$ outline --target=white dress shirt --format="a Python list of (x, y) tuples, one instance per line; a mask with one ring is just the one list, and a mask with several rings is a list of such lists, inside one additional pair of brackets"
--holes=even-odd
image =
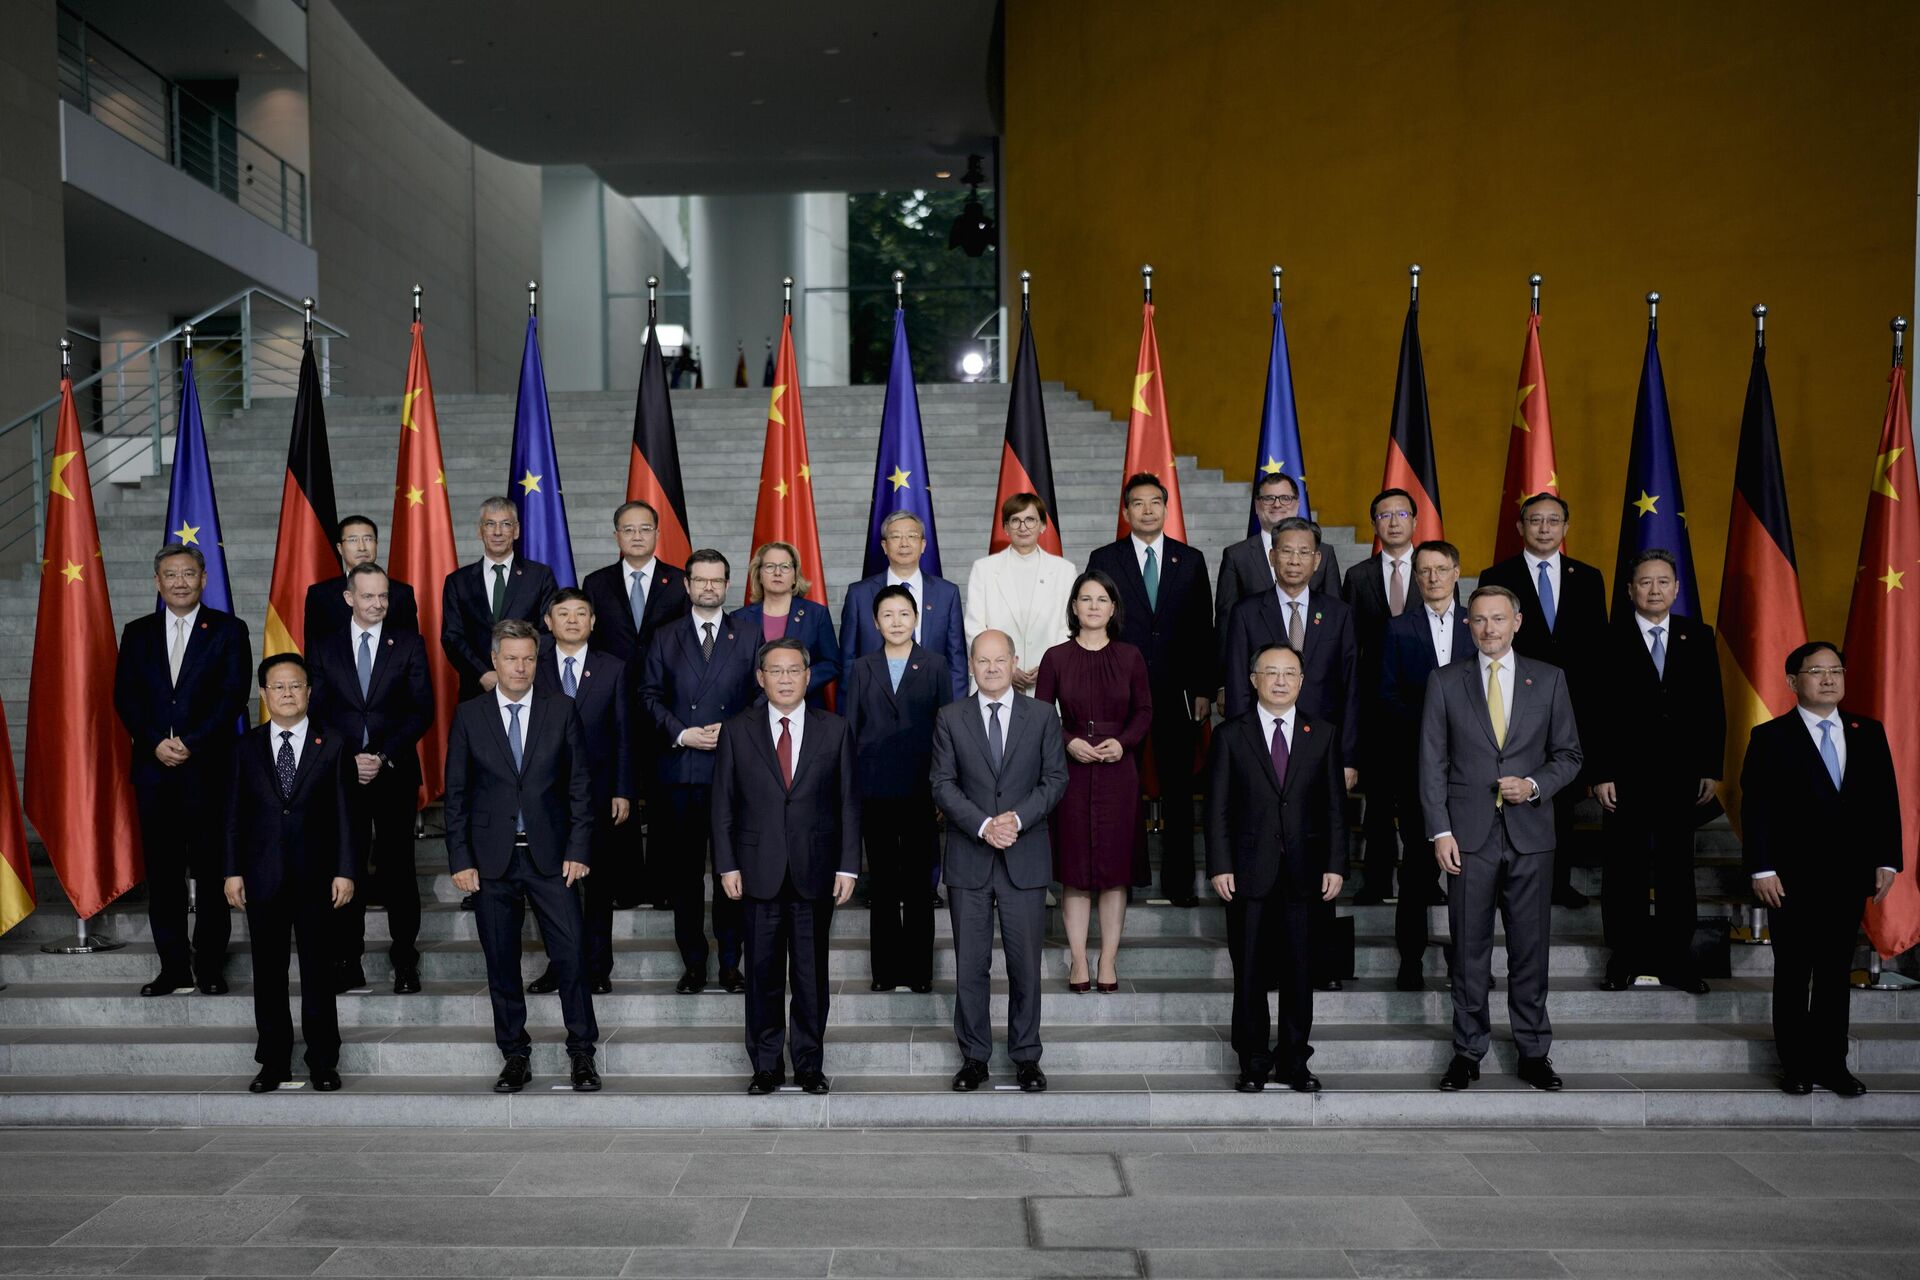
[(921, 640), (921, 622), (926, 606), (923, 572), (917, 565), (911, 575), (902, 577), (889, 565), (886, 577), (886, 586), (904, 585), (912, 594), (915, 606), (915, 621), (913, 635), (915, 641)]
[(520, 708), (518, 720), (522, 740), (523, 752), (528, 741), (530, 722), (531, 704), (533, 695), (531, 687), (518, 701), (509, 698), (500, 686), (496, 685), (495, 692), (500, 717), (504, 731), (508, 733), (510, 742), (515, 717), (507, 710), (511, 706)]
[(350, 621), (350, 656), (356, 664), (362, 635), (370, 637), (370, 650), (373, 660), (377, 664), (384, 622), (376, 622), (370, 627), (362, 627), (357, 620)]
[(511, 579), (515, 556), (511, 553), (497, 561), (483, 553), (481, 562), (483, 567), (482, 574), (485, 587), (490, 593), (494, 579), (493, 566), (498, 565), (503, 566), (506, 570), (506, 578)]
[[(1538, 590), (1539, 566), (1544, 563), (1548, 566), (1549, 591), (1552, 597), (1551, 603), (1557, 621), (1557, 609), (1561, 592), (1561, 553), (1557, 550), (1551, 555), (1543, 559), (1528, 551), (1523, 552), (1529, 584)], [(1542, 600), (1543, 609), (1550, 602)]]
[(690, 610), (689, 617), (696, 641), (703, 642), (703, 626), (710, 623), (714, 626), (714, 636), (717, 644), (720, 624), (724, 615), (724, 609), (714, 609), (709, 613), (705, 613), (696, 607)]
[(556, 640), (554, 648), (555, 675), (559, 678), (561, 689), (565, 689), (566, 662), (569, 658), (573, 660), (573, 672), (577, 690), (578, 684), (584, 678), (589, 645), (583, 643), (574, 653), (567, 653)]
[[(975, 696), (982, 719), (983, 727), (990, 735), (993, 717), (988, 708), (992, 705), (999, 705), (1002, 709), (999, 719), (1002, 734), (1003, 754), (1010, 737), (1014, 692), (1010, 687), (995, 699), (977, 690)], [(992, 816), (983, 821), (976, 833), (976, 838), (984, 839), (984, 832)], [(1016, 828), (1022, 826), (1016, 813)]]
[(630, 601), (635, 580), (639, 580), (644, 598), (651, 599), (652, 583), (658, 564), (657, 557), (649, 557), (645, 564), (637, 568), (623, 560), (623, 571), (627, 584), (627, 596)]
[(1445, 667), (1453, 660), (1452, 646), (1454, 637), (1454, 604), (1450, 603), (1437, 612), (1423, 602), (1422, 610), (1428, 620), (1431, 638), (1438, 666)]
[[(1671, 613), (1657, 620), (1650, 619), (1636, 609), (1633, 613), (1633, 617), (1648, 651), (1651, 656), (1654, 644), (1652, 629), (1656, 627), (1662, 628), (1661, 641), (1670, 641), (1672, 636)], [(1672, 647), (1669, 643), (1668, 648), (1670, 653)]]
[(1164, 576), (1166, 554), (1163, 535), (1159, 535), (1151, 542), (1143, 540), (1138, 534), (1131, 534), (1130, 539), (1137, 566), (1144, 576), (1147, 550), (1152, 548), (1156, 561), (1156, 566)]
[(1296, 707), (1289, 707), (1277, 717), (1268, 711), (1265, 706), (1256, 701), (1256, 707), (1259, 717), (1263, 742), (1267, 744), (1270, 752), (1275, 723), (1281, 724), (1283, 737), (1290, 754), (1294, 740)]
[(1303, 628), (1311, 624), (1313, 615), (1310, 603), (1310, 587), (1302, 586), (1298, 597), (1290, 597), (1285, 587), (1279, 584), (1276, 579), (1275, 590), (1280, 607), (1283, 634), (1283, 638), (1292, 621), (1292, 605), (1296, 599), (1300, 607), (1300, 614)]
[[(309, 726), (309, 717), (303, 716), (300, 720), (284, 727), (276, 721), (270, 723), (269, 748), (269, 760), (277, 764), (278, 753), (283, 743), (291, 747), (296, 771), (303, 756), (305, 739)], [(291, 739), (283, 739), (282, 733), (291, 731)]]

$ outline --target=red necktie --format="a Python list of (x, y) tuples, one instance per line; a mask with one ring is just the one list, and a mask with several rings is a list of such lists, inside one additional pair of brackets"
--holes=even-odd
[(782, 774), (784, 786), (790, 791), (793, 777), (793, 750), (789, 718), (784, 716), (780, 718), (780, 731), (776, 746), (776, 753)]

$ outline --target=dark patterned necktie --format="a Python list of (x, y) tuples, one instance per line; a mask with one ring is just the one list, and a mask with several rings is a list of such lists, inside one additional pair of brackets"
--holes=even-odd
[(1289, 750), (1282, 720), (1275, 719), (1270, 753), (1272, 766), (1277, 782), (1283, 789), (1286, 781), (1289, 758)]
[(288, 730), (281, 730), (280, 735), (282, 741), (276, 756), (276, 770), (280, 789), (283, 799), (290, 798), (296, 776), (296, 764), (291, 742), (292, 732)]
[(703, 622), (702, 627), (701, 651), (704, 660), (710, 660), (715, 646), (715, 628), (712, 622)]

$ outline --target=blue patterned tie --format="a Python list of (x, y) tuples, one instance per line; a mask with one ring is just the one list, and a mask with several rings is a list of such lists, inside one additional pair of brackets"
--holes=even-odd
[(570, 699), (576, 697), (577, 691), (577, 682), (574, 672), (574, 665), (577, 659), (571, 656), (564, 658), (563, 685), (563, 690)]
[(1664, 627), (1655, 626), (1649, 630), (1653, 640), (1651, 652), (1652, 660), (1660, 677), (1664, 680), (1664, 671), (1667, 653), (1663, 638)]
[(291, 743), (292, 734), (290, 730), (282, 730), (280, 734), (282, 741), (276, 757), (276, 770), (283, 799), (290, 798), (296, 776), (296, 765)]
[(1536, 584), (1544, 622), (1549, 631), (1554, 630), (1557, 608), (1553, 593), (1553, 582), (1547, 562), (1543, 560), (1538, 565)]
[(1838, 754), (1831, 735), (1834, 722), (1822, 719), (1818, 724), (1822, 734), (1819, 751), (1836, 791), (1840, 790), (1842, 783), (1842, 772)]
[[(508, 736), (509, 745), (516, 772), (522, 768), (523, 754), (523, 743), (520, 719), (521, 704), (508, 702), (507, 707), (510, 717)], [(524, 832), (525, 826), (522, 813), (516, 811), (516, 832)]]
[(631, 587), (629, 595), (629, 603), (636, 632), (642, 629), (646, 600), (645, 580), (642, 574), (636, 571), (631, 576)]

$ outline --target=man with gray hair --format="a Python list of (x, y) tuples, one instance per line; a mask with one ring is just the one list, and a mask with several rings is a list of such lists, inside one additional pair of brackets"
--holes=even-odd
[(884, 647), (873, 618), (873, 599), (881, 589), (896, 585), (904, 586), (912, 594), (918, 614), (912, 640), (945, 659), (954, 699), (965, 697), (968, 680), (962, 606), (957, 587), (940, 576), (925, 572), (920, 562), (926, 546), (924, 526), (916, 514), (903, 510), (893, 512), (882, 521), (879, 539), (888, 564), (885, 570), (864, 578), (848, 587), (843, 607), (839, 635), (844, 670), (850, 671), (856, 658)]
[(480, 560), (450, 572), (443, 584), (441, 646), (459, 677), (459, 698), (462, 702), (494, 688), (497, 678), (490, 655), (492, 629), (498, 622), (509, 619), (527, 621), (540, 628), (557, 585), (549, 566), (517, 556), (514, 549), (520, 530), (517, 507), (509, 497), (494, 495), (484, 500), (480, 506), (479, 533), (483, 553)]

